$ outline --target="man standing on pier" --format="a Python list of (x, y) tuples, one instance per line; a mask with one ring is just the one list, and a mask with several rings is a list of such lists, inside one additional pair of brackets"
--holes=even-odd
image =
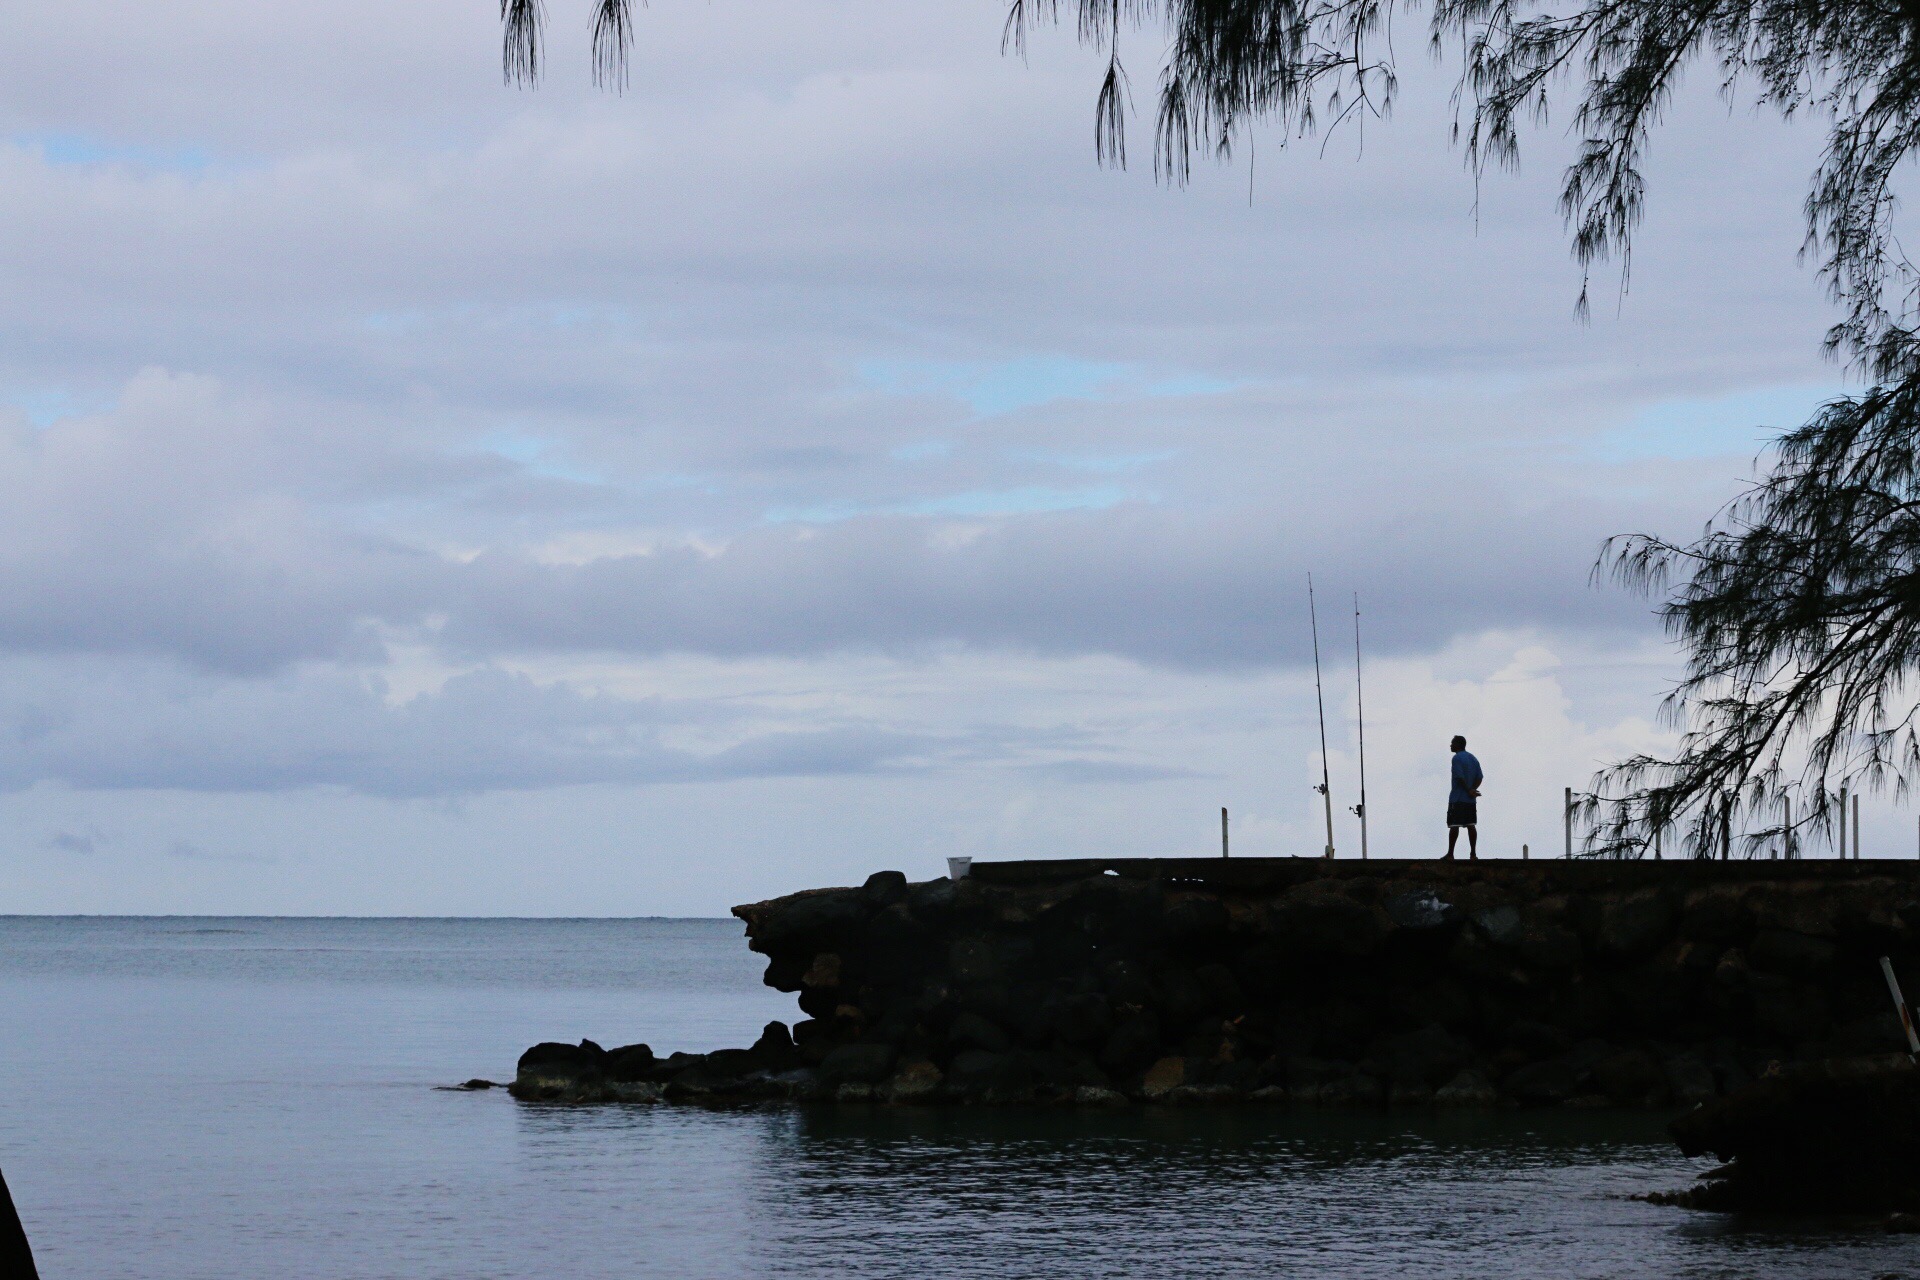
[(1460, 828), (1464, 827), (1469, 835), (1470, 860), (1477, 860), (1477, 801), (1484, 775), (1477, 758), (1466, 751), (1466, 737), (1457, 734), (1452, 740), (1451, 785), (1447, 815), (1449, 838), (1445, 860), (1453, 860)]

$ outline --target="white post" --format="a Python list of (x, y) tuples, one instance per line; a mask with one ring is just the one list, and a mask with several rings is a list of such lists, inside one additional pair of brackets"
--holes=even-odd
[(1910, 1054), (1920, 1055), (1920, 1035), (1916, 1034), (1911, 1010), (1904, 1000), (1889, 958), (1883, 956), (1880, 961), (1883, 974), (1894, 1002), (1909, 1044)]

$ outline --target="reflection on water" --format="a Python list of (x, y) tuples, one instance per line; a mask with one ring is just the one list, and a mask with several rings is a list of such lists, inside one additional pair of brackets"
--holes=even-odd
[(894, 1111), (883, 1108), (708, 1112), (638, 1108), (585, 1111), (523, 1106), (520, 1123), (530, 1147), (553, 1152), (697, 1148), (748, 1152), (724, 1237), (749, 1246), (762, 1273), (792, 1276), (899, 1277), (930, 1273), (962, 1277), (1057, 1276), (1877, 1276), (1920, 1265), (1920, 1247), (1864, 1221), (1819, 1221), (1780, 1226), (1697, 1216), (1628, 1199), (1637, 1191), (1685, 1184), (1702, 1166), (1679, 1158), (1662, 1139), (1659, 1118), (1637, 1113), (1463, 1115), (1168, 1111), (1097, 1114), (1039, 1111)]
[(505, 1077), (520, 1047), (543, 1037), (645, 1038), (664, 1047), (743, 1043), (788, 1000), (765, 989), (731, 922), (323, 921), (0, 921), (0, 1155), (50, 1280), (434, 1280), (971, 1277), (1859, 1277), (1920, 1272), (1920, 1242), (1858, 1221), (1766, 1226), (1648, 1206), (1629, 1194), (1684, 1185), (1702, 1166), (1675, 1155), (1654, 1116), (1629, 1113), (1380, 1114), (1195, 1111), (1093, 1113), (1000, 1110), (553, 1108), (429, 1088), (477, 1074)]

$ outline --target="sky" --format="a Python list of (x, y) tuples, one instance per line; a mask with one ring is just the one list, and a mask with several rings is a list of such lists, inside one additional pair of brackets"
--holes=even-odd
[[(1834, 312), (1798, 248), (1819, 132), (1727, 105), (1700, 74), (1656, 134), (1630, 279), (1603, 267), (1587, 325), (1555, 193), (1573, 142), (1559, 119), (1523, 138), (1520, 172), (1473, 179), (1450, 141), (1452, 68), (1410, 51), (1392, 118), (1293, 144), (1269, 130), (1183, 187), (1095, 163), (1092, 121), (1103, 61), (1062, 29), (1003, 53), (1001, 0), (655, 1), (640, 12), (628, 91), (591, 87), (586, 0), (552, 0), (546, 79), (536, 91), (502, 85), (495, 5), (79, 0), (15, 13), (0, 69), (0, 912), (687, 916), (892, 867), (926, 879), (949, 858), (1213, 855), (1225, 805), (1238, 854), (1313, 856), (1324, 846), (1307, 574), (1317, 594), (1338, 857), (1359, 853), (1353, 607), (1362, 608), (1370, 850), (1379, 857), (1440, 853), (1449, 736), (1465, 732), (1485, 769), (1483, 852), (1557, 851), (1562, 792), (1611, 759), (1672, 740), (1657, 703), (1679, 668), (1646, 600), (1591, 579), (1601, 541), (1623, 531), (1688, 536), (1742, 487), (1767, 439), (1849, 385), (1819, 347)], [(1160, 34), (1127, 35), (1144, 156)], [(1870, 799), (1867, 852), (1905, 850), (1912, 816)]]

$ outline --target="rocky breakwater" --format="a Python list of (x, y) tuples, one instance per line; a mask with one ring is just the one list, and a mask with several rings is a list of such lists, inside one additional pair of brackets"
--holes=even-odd
[(976, 864), (971, 878), (910, 883), (899, 872), (879, 872), (858, 888), (814, 890), (735, 908), (772, 988), (795, 993), (804, 1021), (771, 1025), (752, 1048), (659, 1057), (646, 1045), (545, 1044), (523, 1055), (513, 1090), (520, 1098), (565, 1101), (781, 1098), (895, 1103), (1282, 1104), (1325, 1106), (1673, 1106), (1715, 1099), (1785, 1064), (1898, 1049), (1903, 1041), (1876, 962), (1888, 954), (1915, 990), (1920, 979), (1920, 863), (1341, 862), (1238, 859)]

